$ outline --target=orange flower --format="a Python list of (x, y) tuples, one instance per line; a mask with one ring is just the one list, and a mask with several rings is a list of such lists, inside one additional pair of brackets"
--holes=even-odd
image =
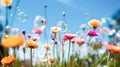
[(49, 60), (52, 64), (53, 62), (54, 64), (55, 60), (54, 58), (50, 58)]
[(112, 45), (107, 45), (106, 48), (112, 52), (116, 53), (120, 53), (120, 47)]
[(99, 20), (93, 19), (94, 20), (90, 20), (88, 23), (88, 25), (94, 28), (95, 29), (99, 27), (101, 25)]
[(1, 0), (2, 4), (6, 6), (11, 6), (12, 2), (12, 0)]
[(51, 26), (51, 31), (53, 34), (57, 34), (60, 33), (61, 29), (60, 27), (53, 26), (52, 28)]
[(26, 47), (33, 48), (38, 48), (38, 43), (33, 41), (26, 41)]
[(44, 45), (44, 47), (46, 50), (50, 50), (50, 45), (46, 45), (48, 44)]
[(2, 64), (6, 66), (7, 66), (13, 63), (14, 61), (15, 63), (16, 58), (13, 56), (9, 56), (4, 58), (1, 60), (1, 62)]
[(93, 47), (94, 49), (101, 48), (102, 48), (102, 44), (94, 44)]
[(10, 48), (8, 47), (14, 48), (19, 46), (23, 44), (24, 42), (24, 38), (20, 33), (19, 35), (13, 36), (9, 35), (8, 37), (3, 39), (2, 42), (2, 46), (6, 48)]

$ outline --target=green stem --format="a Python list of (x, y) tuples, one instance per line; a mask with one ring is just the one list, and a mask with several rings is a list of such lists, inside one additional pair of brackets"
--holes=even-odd
[(79, 57), (80, 55), (80, 46), (82, 45), (79, 45), (79, 51), (78, 49), (79, 53)]
[(32, 48), (30, 48), (30, 67), (32, 67)]
[[(48, 50), (46, 50), (46, 57), (48, 60)], [(49, 67), (49, 64), (47, 60), (47, 64), (46, 67)]]
[(13, 48), (14, 52), (14, 57), (16, 57), (16, 48)]
[(110, 55), (110, 52), (108, 52), (107, 61), (107, 66), (108, 64), (109, 59)]
[(116, 67), (116, 54), (114, 54), (114, 67)]
[(69, 45), (68, 54), (68, 59), (67, 59), (69, 63), (69, 57), (70, 59), (69, 55), (70, 57), (70, 51), (71, 43), (69, 39), (69, 43), (68, 47)]
[(6, 6), (6, 14), (5, 25), (6, 27), (8, 24), (8, 6)]
[(62, 45), (62, 67), (64, 67), (64, 45)]
[[(15, 58), (16, 56), (16, 48), (13, 48), (14, 54), (13, 52)], [(15, 63), (17, 62), (14, 62), (13, 65), (13, 67), (15, 67)]]

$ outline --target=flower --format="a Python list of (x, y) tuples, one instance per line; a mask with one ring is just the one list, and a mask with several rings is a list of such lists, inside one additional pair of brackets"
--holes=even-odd
[(12, 28), (12, 32), (18, 32), (18, 28)]
[(80, 36), (82, 37), (76, 39), (75, 42), (76, 44), (81, 45), (85, 43), (85, 41), (84, 37)]
[(40, 37), (34, 36), (30, 38), (34, 41), (37, 41), (39, 38)]
[(2, 64), (6, 66), (7, 66), (13, 63), (14, 61), (15, 63), (16, 58), (13, 56), (9, 56), (4, 58), (1, 60), (1, 62)]
[(65, 34), (64, 35), (64, 39), (72, 39), (76, 37), (76, 35), (74, 34), (67, 33)]
[(32, 36), (32, 34), (27, 34), (27, 37), (30, 39)]
[(19, 34), (15, 36), (9, 35), (7, 35), (9, 36), (3, 39), (1, 44), (2, 44), (3, 47), (8, 48), (10, 47), (13, 48), (17, 47), (23, 44), (24, 42), (24, 37), (20, 34)]
[(120, 47), (119, 46), (115, 46), (112, 42), (108, 42), (108, 45), (106, 45), (106, 48), (109, 50), (114, 53), (120, 53)]
[(6, 6), (11, 6), (12, 2), (12, 0), (1, 0), (2, 4)]
[(38, 48), (38, 42), (28, 40), (28, 42), (27, 40), (25, 46), (29, 48)]
[(60, 27), (53, 26), (52, 28), (51, 26), (51, 31), (53, 34), (57, 34), (60, 33), (61, 29)]
[(98, 33), (95, 31), (89, 31), (88, 34), (90, 36), (98, 36)]
[(108, 45), (110, 44), (106, 45), (106, 48), (112, 52), (115, 53), (120, 53), (120, 47), (112, 45)]
[(101, 25), (99, 20), (93, 19), (94, 20), (90, 20), (88, 23), (88, 25), (94, 28), (95, 29), (99, 27)]
[(56, 62), (55, 61), (55, 59), (53, 58), (49, 58), (49, 61), (52, 63)]
[(58, 40), (51, 40), (52, 43), (56, 45), (58, 44)]
[(94, 44), (93, 47), (95, 49), (103, 47), (102, 46), (102, 44)]
[(44, 58), (40, 61), (44, 63), (48, 62), (48, 59)]
[(71, 42), (74, 43), (75, 43), (76, 39), (77, 38), (73, 38), (72, 40), (71, 38)]
[(46, 45), (48, 44), (44, 45), (44, 47), (46, 50), (50, 50), (50, 45)]
[(33, 32), (36, 34), (42, 34), (45, 28), (45, 26), (40, 26), (42, 27), (36, 26), (38, 27), (34, 27)]
[(104, 34), (109, 34), (110, 30), (108, 28), (104, 27), (102, 28), (100, 28), (100, 32)]

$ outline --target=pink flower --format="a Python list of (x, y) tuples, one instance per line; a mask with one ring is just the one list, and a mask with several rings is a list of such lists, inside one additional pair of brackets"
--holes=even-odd
[(18, 28), (12, 28), (12, 32), (18, 32)]
[(81, 45), (85, 43), (85, 41), (84, 37), (80, 36), (82, 37), (77, 38), (75, 41), (76, 44)]
[(100, 29), (100, 32), (104, 34), (109, 34), (110, 30), (106, 27), (104, 27)]
[(42, 34), (44, 30), (45, 26), (40, 26), (42, 27), (34, 27), (33, 32), (37, 34)]
[(36, 41), (40, 38), (36, 36), (32, 36), (31, 39), (34, 41)]
[(64, 38), (67, 39), (72, 39), (76, 37), (76, 36), (77, 35), (73, 34), (66, 33), (65, 35), (64, 33)]
[(90, 36), (98, 36), (98, 33), (95, 31), (89, 31), (88, 34)]
[(58, 44), (58, 41), (56, 40), (52, 40), (52, 43), (56, 45)]
[(32, 37), (32, 34), (27, 34), (27, 37), (30, 38)]

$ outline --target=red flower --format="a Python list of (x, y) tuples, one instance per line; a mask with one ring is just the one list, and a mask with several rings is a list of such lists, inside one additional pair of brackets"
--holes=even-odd
[(64, 33), (64, 38), (67, 39), (72, 39), (76, 37), (76, 36), (77, 35), (73, 34), (66, 33), (65, 35)]

